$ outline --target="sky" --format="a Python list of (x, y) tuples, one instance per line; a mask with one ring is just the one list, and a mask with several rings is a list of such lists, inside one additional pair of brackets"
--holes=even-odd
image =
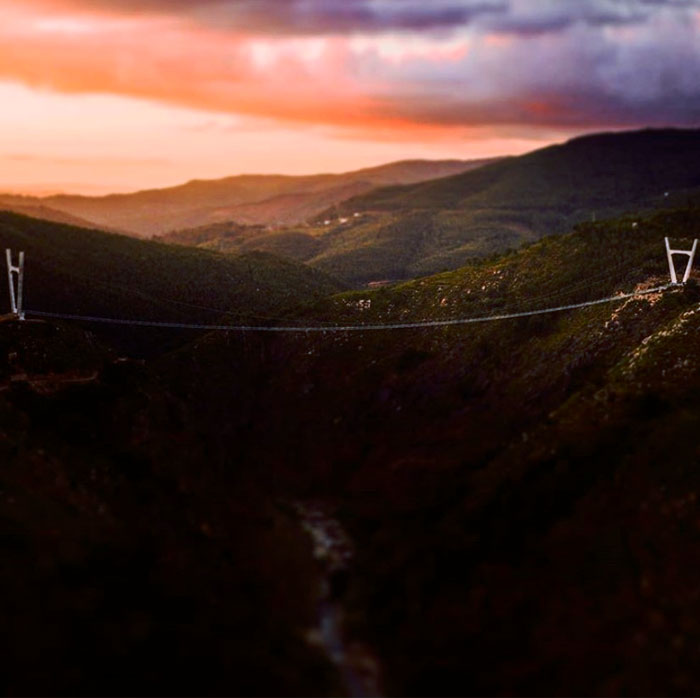
[(700, 0), (20, 0), (0, 0), (0, 190), (32, 193), (129, 191), (244, 173), (289, 173), (340, 172), (407, 158), (476, 158), (525, 152), (587, 132), (661, 126), (700, 127)]

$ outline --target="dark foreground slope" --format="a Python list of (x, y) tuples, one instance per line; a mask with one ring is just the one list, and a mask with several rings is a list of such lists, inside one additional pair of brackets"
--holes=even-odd
[[(208, 441), (197, 428), (200, 405), (188, 399), (181, 380), (159, 381), (147, 364), (119, 356), (125, 353), (154, 356), (191, 341), (202, 332), (104, 326), (86, 322), (84, 331), (57, 321), (0, 324), (0, 449), (1, 645), (0, 693), (20, 695), (261, 694), (332, 692), (337, 682), (325, 658), (301, 639), (315, 619), (314, 596), (318, 580), (304, 535), (274, 505), (239, 457)], [(25, 251), (28, 309), (130, 318), (193, 322), (262, 322), (338, 288), (320, 273), (263, 254), (236, 258), (172, 247), (0, 213), (0, 246)], [(239, 423), (233, 415), (223, 423)]]
[[(343, 689), (329, 663), (303, 640), (312, 619), (318, 577), (296, 525), (279, 501), (300, 497), (323, 497), (356, 538), (357, 562), (351, 574), (335, 580), (334, 593), (347, 609), (346, 634), (372, 642), (384, 667), (386, 692), (393, 695), (696, 694), (700, 689), (696, 650), (700, 642), (699, 475), (696, 436), (700, 420), (698, 286), (689, 286), (607, 305), (510, 321), (430, 329), (300, 336), (211, 335), (145, 366), (121, 362), (68, 327), (2, 325), (2, 470), (0, 502), (7, 566), (2, 576), (7, 692), (14, 693), (336, 694)], [(457, 317), (578, 302), (665, 283), (664, 234), (682, 246), (700, 234), (700, 218), (695, 211), (676, 211), (650, 218), (587, 224), (570, 235), (548, 238), (517, 253), (390, 289), (337, 296), (297, 314), (296, 322), (370, 323)]]
[[(237, 321), (264, 324), (302, 303), (336, 291), (341, 286), (321, 272), (260, 252), (237, 257), (138, 240), (125, 236), (52, 223), (7, 212), (0, 212), (0, 249), (13, 248), (16, 257), (20, 249), (26, 252), (25, 307), (30, 310), (115, 318), (206, 324), (224, 324)], [(121, 328), (93, 325), (94, 329), (119, 346), (132, 351), (156, 351), (192, 340), (197, 333)], [(5, 299), (1, 312), (7, 312), (10, 304)]]
[(303, 633), (314, 623), (318, 578), (306, 539), (293, 521), (273, 504), (234, 448), (225, 455), (196, 432), (198, 405), (174, 394), (173, 385), (157, 381), (144, 363), (119, 359), (82, 331), (62, 324), (0, 324), (0, 650), (3, 656), (0, 689), (3, 695), (323, 695), (338, 692), (337, 681), (326, 659), (303, 641)]
[[(699, 473), (695, 435), (700, 424), (697, 290), (690, 288), (564, 313), (482, 325), (279, 340), (268, 348), (264, 385), (252, 406), (250, 453), (276, 487), (330, 496), (359, 543), (359, 562), (346, 595), (357, 633), (373, 640), (385, 664), (388, 692), (399, 695), (582, 694), (696, 693), (700, 685), (694, 651), (700, 641), (697, 562)], [(379, 322), (473, 315), (578, 302), (667, 281), (662, 239), (669, 232), (683, 245), (700, 233), (700, 219), (692, 211), (661, 215), (634, 228), (631, 220), (586, 226), (570, 236), (547, 239), (524, 252), (390, 290), (341, 296), (306, 319), (332, 316), (338, 322)], [(201, 367), (215, 365), (221, 348), (215, 338), (200, 345), (193, 360)], [(212, 402), (227, 411), (235, 409), (222, 388)]]

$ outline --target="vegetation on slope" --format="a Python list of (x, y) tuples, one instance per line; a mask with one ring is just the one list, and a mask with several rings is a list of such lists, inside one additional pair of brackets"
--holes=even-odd
[(652, 198), (680, 188), (700, 186), (698, 159), (700, 151), (700, 130), (659, 129), (634, 132), (601, 134), (576, 138), (562, 145), (551, 146), (520, 157), (506, 159), (469, 173), (415, 185), (378, 190), (345, 204), (345, 209), (400, 210), (419, 208), (445, 210), (481, 209), (528, 210), (538, 213), (550, 211), (562, 217), (648, 203)]
[[(6, 417), (0, 444), (7, 462), (0, 499), (12, 569), (3, 598), (11, 611), (8, 692), (46, 692), (47, 677), (58, 676), (65, 692), (94, 692), (114, 677), (115, 692), (260, 693), (338, 692), (337, 677), (301, 637), (313, 614), (314, 568), (278, 498), (324, 497), (355, 537), (359, 555), (354, 573), (337, 584), (356, 636), (371, 640), (384, 664), (386, 692), (393, 695), (590, 694), (694, 694), (700, 691), (697, 552), (700, 475), (696, 443), (700, 388), (698, 290), (694, 281), (685, 287), (607, 305), (508, 321), (430, 329), (308, 335), (210, 335), (144, 366), (117, 362), (92, 344), (46, 324), (49, 337), (30, 337), (40, 327), (0, 325), (10, 375), (43, 373), (1, 386), (0, 405)], [(690, 209), (581, 225), (571, 234), (546, 238), (525, 249), (396, 287), (339, 294), (295, 313), (295, 322), (354, 324), (464, 317), (565, 304), (663, 284), (669, 279), (662, 238), (668, 234), (680, 248), (700, 236), (700, 214)], [(52, 386), (45, 363), (73, 345), (83, 364), (60, 368), (66, 378), (98, 372), (94, 383)], [(43, 674), (27, 673), (35, 636), (54, 663)], [(202, 657), (207, 671), (191, 670)]]
[(78, 328), (44, 323), (0, 324), (0, 551), (3, 571), (0, 575), (0, 648), (4, 656), (0, 690), (5, 695), (321, 695), (339, 692), (337, 678), (323, 655), (303, 641), (305, 631), (315, 623), (315, 593), (319, 581), (306, 538), (258, 485), (242, 453), (218, 451), (197, 432), (199, 404), (173, 394), (171, 384), (160, 382), (143, 363), (119, 359)]
[(340, 213), (354, 211), (381, 211), (399, 214), (406, 234), (412, 236), (413, 228), (406, 212), (423, 210), (430, 244), (420, 249), (409, 272), (433, 272), (458, 266), (469, 256), (487, 255), (548, 234), (564, 232), (577, 222), (665, 204), (666, 194), (700, 187), (700, 131), (664, 130), (595, 135), (575, 139), (563, 145), (549, 147), (520, 157), (504, 160), (470, 173), (416, 185), (383, 189), (346, 202)]
[(189, 244), (196, 234), (200, 243), (224, 251), (257, 249), (274, 250), (317, 267), (358, 287), (379, 280), (403, 280), (454, 269), (477, 259), (527, 244), (546, 235), (566, 232), (573, 224), (647, 208), (682, 206), (694, 201), (700, 188), (700, 131), (652, 130), (638, 132), (606, 134), (579, 138), (562, 145), (545, 148), (520, 157), (505, 159), (466, 173), (407, 186), (383, 188), (349, 200), (316, 218), (314, 225), (267, 233), (233, 226), (173, 234), (173, 241)]
[[(386, 664), (388, 692), (401, 695), (695, 693), (700, 681), (692, 651), (700, 637), (692, 620), (699, 610), (692, 590), (700, 586), (695, 567), (678, 566), (696, 547), (697, 502), (691, 495), (700, 486), (694, 442), (700, 373), (692, 331), (699, 294), (691, 284), (686, 289), (563, 313), (474, 326), (283, 338), (266, 349), (265, 389), (256, 394), (250, 452), (276, 487), (331, 497), (358, 542), (361, 560), (348, 589), (358, 633), (371, 636)], [(668, 281), (662, 236), (669, 233), (680, 246), (700, 235), (700, 217), (693, 211), (664, 212), (633, 227), (631, 218), (583, 226), (571, 235), (548, 238), (519, 253), (394, 288), (339, 296), (304, 316), (303, 320), (366, 323), (478, 315), (593, 299)], [(195, 354), (202, 365), (217, 365), (220, 337), (202, 341)], [(220, 390), (215, 401), (235, 409)]]
[[(237, 257), (201, 250), (178, 247), (33, 219), (10, 213), (0, 213), (0, 247), (26, 251), (25, 307), (29, 310), (156, 321), (224, 324), (238, 322), (266, 323), (300, 304), (338, 290), (339, 285), (321, 272), (260, 252)], [(103, 329), (109, 337), (132, 349), (153, 343), (156, 348), (182, 341), (182, 335), (152, 330), (145, 335), (143, 330)]]

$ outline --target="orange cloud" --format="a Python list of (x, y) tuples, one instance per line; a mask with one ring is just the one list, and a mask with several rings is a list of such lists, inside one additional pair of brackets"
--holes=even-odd
[[(533, 125), (544, 128), (612, 127), (667, 123), (686, 125), (697, 120), (698, 98), (693, 83), (700, 57), (692, 16), (683, 3), (634, 0), (635, 12), (621, 13), (602, 0), (562, 5), (529, 0), (513, 3), (485, 0), (478, 3), (484, 23), (464, 32), (464, 4), (456, 0), (434, 4), (385, 0), (222, 0), (201, 3), (187, 0), (26, 0), (18, 7), (14, 0), (0, 0), (0, 78), (65, 93), (100, 93), (139, 98), (204, 110), (361, 131), (391, 129), (393, 138), (442, 137), (469, 125)], [(317, 33), (298, 27), (306, 12), (318, 25)], [(641, 76), (650, 70), (667, 77), (657, 83)], [(692, 20), (680, 25), (675, 14), (682, 11)], [(451, 23), (462, 30), (433, 29)]]
[(510, 47), (514, 42), (514, 37), (501, 33), (488, 33), (482, 39), (485, 45), (492, 48), (501, 49)]
[[(352, 78), (346, 67), (349, 51), (346, 39), (306, 37), (268, 39), (193, 25), (183, 21), (157, 16), (124, 17), (96, 14), (57, 12), (58, 3), (42, 3), (55, 9), (51, 12), (28, 9), (21, 11), (0, 2), (0, 17), (5, 19), (0, 28), (0, 78), (16, 80), (32, 86), (70, 93), (108, 93), (150, 99), (208, 110), (244, 114), (298, 122), (368, 127), (381, 123), (397, 128), (403, 121), (384, 112), (385, 106), (366, 94), (367, 86)], [(458, 48), (451, 48), (442, 58), (453, 59)]]
[[(6, 177), (31, 181), (95, 181), (91, 160), (72, 161), (73, 155), (93, 157), (104, 164), (99, 176), (104, 182), (112, 168), (130, 172), (114, 174), (113, 180), (126, 187), (185, 178), (223, 176), (233, 171), (339, 171), (406, 157), (470, 157), (518, 152), (586, 130), (660, 124), (696, 124), (700, 110), (696, 76), (700, 68), (700, 16), (679, 0), (631, 0), (621, 10), (606, 0), (589, 0), (585, 3), (544, 3), (539, 0), (495, 0), (422, 2), (418, 0), (65, 0), (0, 0), (0, 128), (11, 153), (0, 153)], [(12, 153), (51, 154), (51, 161), (12, 160)], [(144, 155), (146, 162), (114, 165), (121, 153)]]

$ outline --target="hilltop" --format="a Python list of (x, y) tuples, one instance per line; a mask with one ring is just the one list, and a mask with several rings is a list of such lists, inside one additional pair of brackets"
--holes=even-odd
[(397, 210), (416, 209), (462, 210), (529, 209), (572, 216), (583, 209), (583, 213), (604, 212), (612, 208), (645, 204), (667, 192), (700, 186), (697, 158), (700, 147), (700, 130), (666, 129), (648, 129), (639, 131), (597, 134), (575, 138), (563, 144), (550, 146), (519, 157), (505, 159), (474, 172), (410, 186), (385, 188), (347, 202), (345, 209)]
[[(373, 211), (385, 214), (372, 229), (349, 230), (346, 235), (377, 249), (376, 256), (387, 266), (389, 247), (406, 247), (408, 237), (411, 253), (400, 256), (401, 264), (386, 270), (385, 275), (401, 278), (457, 267), (471, 257), (492, 254), (549, 234), (565, 232), (575, 223), (665, 204), (666, 194), (689, 195), (700, 186), (700, 130), (677, 130), (670, 129), (604, 134), (582, 137), (519, 157), (506, 159), (473, 172), (413, 186), (382, 189), (344, 203), (340, 212)], [(340, 250), (319, 261), (318, 267), (331, 271), (354, 263), (352, 256)], [(392, 230), (400, 229), (405, 237), (401, 243), (392, 241)], [(367, 248), (362, 248), (362, 257), (368, 256)]]
[(95, 224), (89, 221), (59, 210), (54, 209), (42, 204), (33, 198), (15, 195), (0, 195), (0, 210), (11, 212), (30, 217), (57, 223), (67, 224), (76, 227), (91, 228), (95, 228)]
[(88, 220), (93, 227), (116, 229), (135, 235), (148, 237), (175, 229), (194, 227), (233, 219), (239, 223), (275, 225), (295, 224), (313, 217), (325, 209), (349, 198), (388, 184), (407, 184), (466, 171), (493, 161), (489, 160), (462, 161), (456, 160), (436, 161), (408, 160), (342, 174), (323, 174), (307, 176), (243, 175), (216, 180), (195, 180), (176, 187), (97, 197), (58, 195), (41, 198), (23, 197), (0, 197), (18, 199), (17, 204), (43, 206)]
[(255, 249), (270, 251), (308, 263), (356, 286), (382, 280), (404, 280), (460, 267), (471, 260), (513, 249), (550, 234), (564, 233), (577, 223), (645, 209), (686, 205), (700, 195), (700, 130), (651, 130), (587, 136), (518, 157), (503, 159), (466, 173), (406, 186), (385, 187), (348, 200), (318, 216), (312, 225), (271, 231), (229, 223), (171, 233), (164, 240), (241, 253)]
[[(338, 290), (343, 286), (321, 272), (265, 253), (254, 253), (236, 257), (203, 250), (179, 247), (45, 221), (0, 211), (0, 247), (26, 251), (27, 258), (25, 297), (25, 307), (40, 311), (133, 319), (212, 324), (250, 321), (264, 324), (301, 304)], [(95, 326), (94, 330), (132, 348), (183, 341), (181, 333), (153, 330), (146, 332)], [(10, 304), (4, 299), (2, 312), (7, 312)]]

